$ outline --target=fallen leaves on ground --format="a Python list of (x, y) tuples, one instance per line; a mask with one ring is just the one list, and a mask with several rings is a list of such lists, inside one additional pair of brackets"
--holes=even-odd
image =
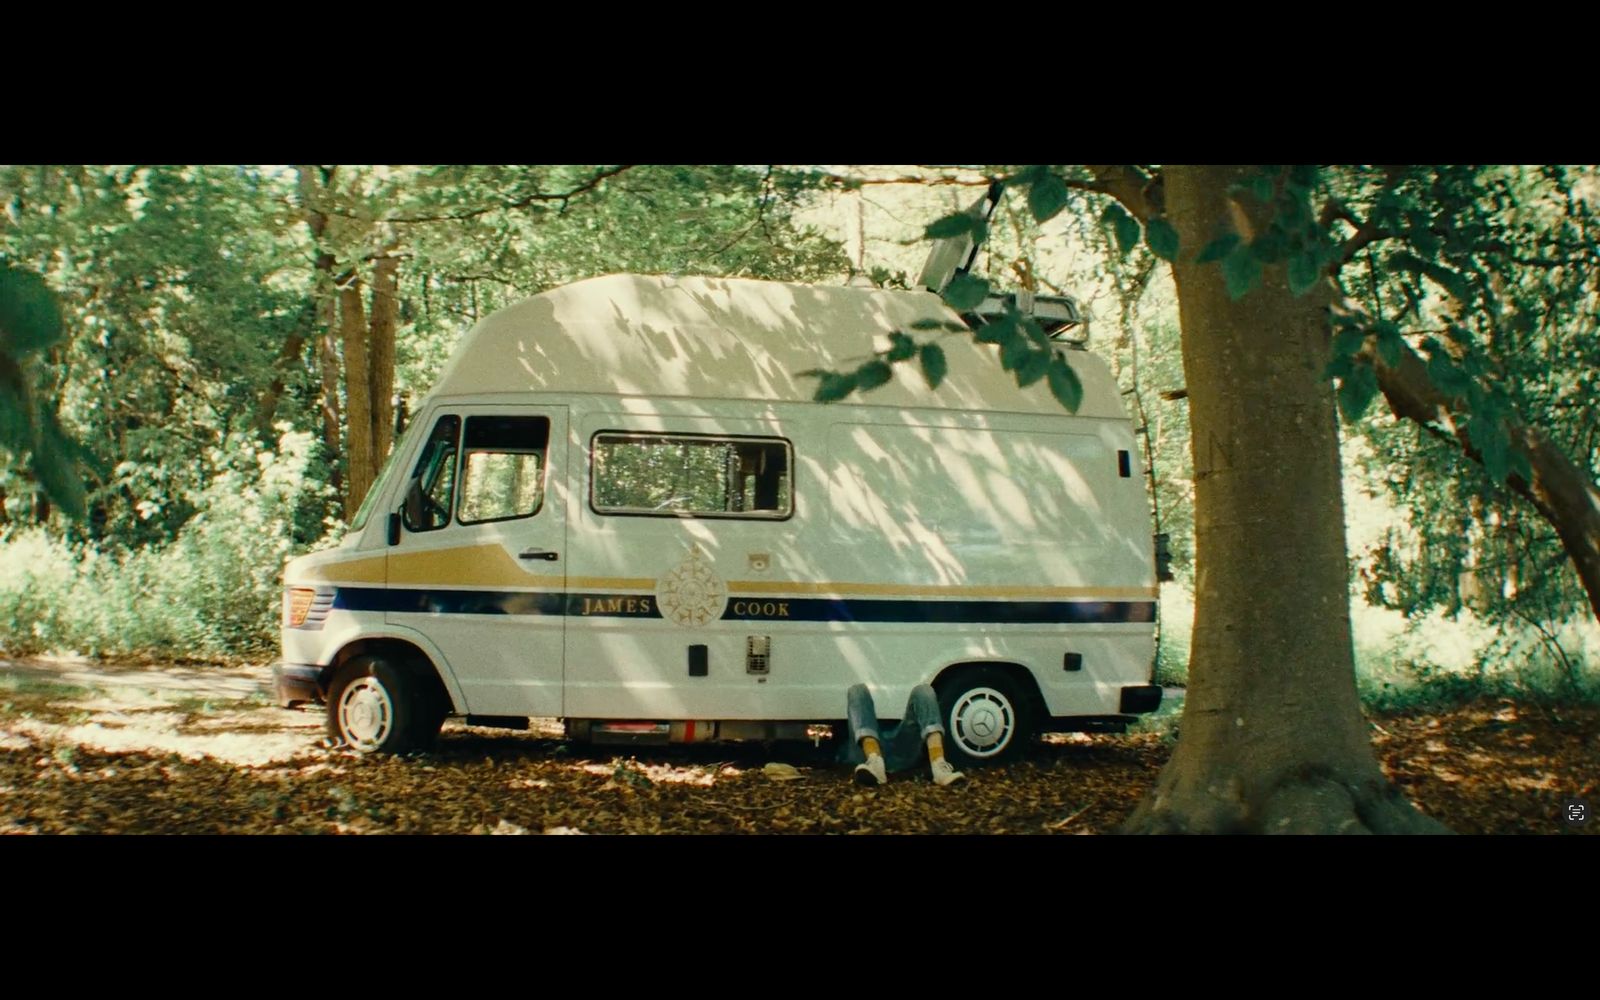
[[(618, 748), (565, 743), (546, 726), (522, 734), (449, 724), (433, 753), (403, 757), (368, 757), (319, 747), (312, 737), (317, 711), (266, 709), (281, 720), (279, 733), (239, 733), (239, 738), (277, 739), (298, 733), (297, 749), (286, 757), (174, 752), (158, 740), (142, 748), (74, 742), (88, 729), (81, 706), (58, 694), (15, 692), (0, 714), (0, 833), (691, 834), (783, 833), (1076, 834), (1112, 832), (1151, 786), (1170, 750), (1156, 734), (1048, 736), (1014, 764), (969, 771), (969, 781), (944, 789), (934, 786), (923, 768), (870, 790), (855, 785), (824, 749), (802, 744)], [(1590, 709), (1539, 710), (1498, 704), (1435, 716), (1375, 718), (1373, 744), (1388, 773), (1412, 800), (1459, 832), (1561, 832), (1560, 805), (1571, 796), (1594, 799), (1600, 760), (1600, 712)], [(190, 714), (178, 734), (215, 734), (208, 721), (242, 706), (222, 703)], [(121, 720), (133, 723), (140, 713), (129, 709)]]

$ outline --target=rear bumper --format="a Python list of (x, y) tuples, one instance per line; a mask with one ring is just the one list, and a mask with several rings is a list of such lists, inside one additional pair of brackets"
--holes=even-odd
[(1120, 711), (1125, 714), (1144, 714), (1156, 711), (1160, 706), (1163, 692), (1161, 687), (1156, 685), (1127, 686), (1121, 689)]
[(324, 701), (326, 693), (323, 678), (324, 668), (311, 664), (300, 664), (277, 661), (272, 666), (273, 690), (276, 703), (282, 707), (290, 707), (299, 703)]

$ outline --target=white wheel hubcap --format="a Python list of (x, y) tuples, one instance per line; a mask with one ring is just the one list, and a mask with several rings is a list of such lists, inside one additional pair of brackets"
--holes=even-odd
[(963, 694), (952, 709), (950, 721), (954, 738), (966, 754), (979, 758), (992, 757), (1003, 751), (1010, 742), (1016, 730), (1016, 714), (1013, 705), (1001, 692), (991, 688), (973, 688)]
[(393, 704), (388, 693), (381, 683), (371, 677), (361, 677), (349, 684), (341, 696), (339, 708), (340, 727), (349, 743), (358, 750), (370, 750), (379, 747), (391, 732), (394, 722)]

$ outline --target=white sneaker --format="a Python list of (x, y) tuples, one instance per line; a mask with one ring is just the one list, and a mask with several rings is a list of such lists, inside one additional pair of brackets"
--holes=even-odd
[(880, 754), (869, 755), (866, 762), (857, 766), (854, 773), (854, 779), (857, 784), (867, 786), (883, 785), (887, 781), (884, 760)]
[(944, 758), (931, 763), (932, 778), (936, 785), (945, 786), (965, 779), (964, 773), (958, 771)]

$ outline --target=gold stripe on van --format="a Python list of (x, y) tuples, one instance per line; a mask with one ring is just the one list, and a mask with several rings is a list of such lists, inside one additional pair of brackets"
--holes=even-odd
[(386, 556), (377, 556), (351, 559), (346, 561), (330, 562), (312, 567), (288, 582), (292, 584), (325, 582), (339, 584), (383, 584), (386, 572)]

